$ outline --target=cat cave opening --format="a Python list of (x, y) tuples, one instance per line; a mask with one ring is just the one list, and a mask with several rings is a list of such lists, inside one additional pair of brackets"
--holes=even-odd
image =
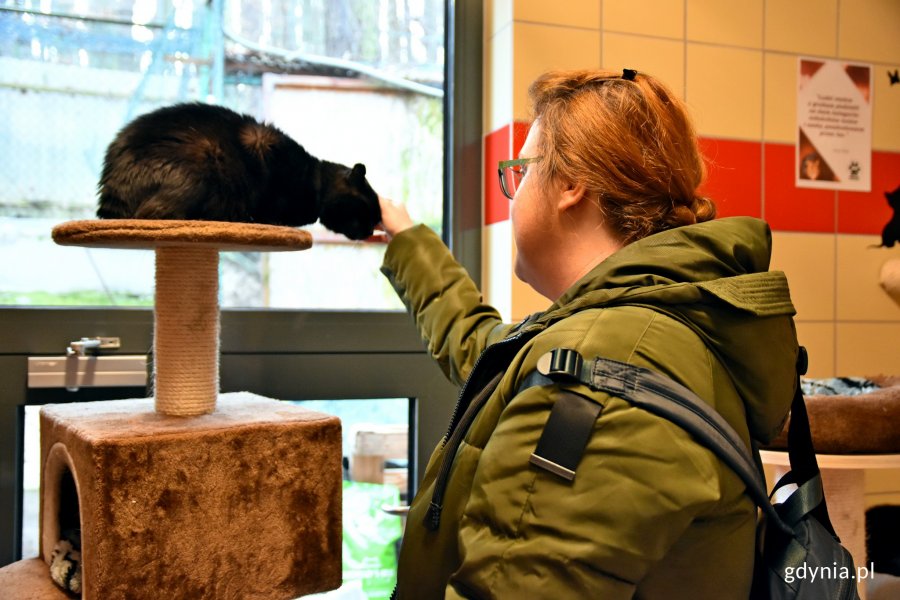
[(80, 563), (82, 525), (77, 475), (72, 466), (72, 460), (65, 446), (57, 442), (50, 450), (44, 466), (41, 521), (41, 553), (44, 561), (50, 566), (51, 578), (70, 592), (80, 592), (80, 581), (70, 581), (75, 575), (75, 569)]

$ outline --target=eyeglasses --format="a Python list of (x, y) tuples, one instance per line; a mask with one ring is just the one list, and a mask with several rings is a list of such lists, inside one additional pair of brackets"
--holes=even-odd
[(500, 161), (498, 170), (501, 190), (508, 199), (513, 200), (519, 185), (527, 173), (527, 165), (541, 160), (541, 157), (533, 157), (504, 161)]

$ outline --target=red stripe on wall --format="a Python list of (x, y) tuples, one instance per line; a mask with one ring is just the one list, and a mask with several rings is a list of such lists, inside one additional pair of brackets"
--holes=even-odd
[(511, 152), (510, 125), (505, 125), (485, 136), (484, 145), (484, 222), (486, 226), (509, 219), (509, 201), (503, 194), (499, 185), (498, 170), (498, 163), (503, 160), (509, 160)]
[(837, 196), (836, 191), (795, 187), (796, 167), (795, 159), (796, 153), (794, 145), (766, 143), (764, 147), (765, 181), (765, 197), (763, 217), (773, 230), (834, 233), (836, 229), (835, 219)]
[(526, 139), (528, 132), (530, 129), (530, 123), (519, 121), (513, 121), (513, 128), (512, 153), (512, 158), (517, 158)]
[(701, 186), (700, 193), (712, 199), (717, 204), (717, 213), (719, 217), (736, 216), (747, 216), (762, 217), (761, 187), (762, 173), (762, 153), (760, 143), (708, 138), (700, 138), (700, 148), (707, 165), (707, 181)]
[(884, 194), (900, 187), (900, 153), (890, 152), (873, 152), (872, 161), (872, 179), (870, 192), (852, 192), (844, 191), (838, 192), (838, 205), (837, 228), (840, 233), (865, 234), (881, 234), (884, 227), (891, 218), (893, 213)]
[(485, 136), (484, 145), (484, 191), (485, 205), (484, 220), (486, 226), (509, 219), (509, 200), (503, 195), (499, 186), (498, 173), (498, 162), (517, 157), (526, 139), (530, 124), (525, 122), (515, 121), (510, 125), (505, 125)]
[[(872, 152), (872, 192), (839, 192), (795, 187), (795, 145), (709, 138), (700, 138), (700, 147), (707, 165), (707, 180), (699, 191), (716, 202), (719, 216), (750, 216), (767, 219), (773, 230), (824, 233), (879, 234), (893, 215), (884, 194), (900, 187), (900, 153), (879, 151)], [(529, 123), (515, 121), (485, 136), (484, 149), (485, 225), (496, 223), (509, 219), (509, 201), (500, 191), (497, 173), (497, 162), (517, 156), (527, 136)]]

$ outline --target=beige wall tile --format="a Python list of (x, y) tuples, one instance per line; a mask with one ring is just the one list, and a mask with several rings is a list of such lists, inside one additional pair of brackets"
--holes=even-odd
[(900, 3), (895, 0), (855, 0), (851, 2), (841, 2), (839, 11), (838, 44), (839, 56), (850, 59), (891, 63), (900, 62), (900, 36), (897, 31), (900, 24)]
[(835, 313), (835, 279), (836, 259), (835, 236), (827, 234), (780, 232), (774, 232), (771, 269), (784, 271), (787, 276), (798, 320), (812, 321), (833, 320)]
[(900, 91), (896, 84), (891, 88), (889, 77), (885, 74), (900, 69), (900, 54), (892, 64), (873, 64), (874, 95), (873, 110), (873, 137), (872, 142), (873, 150), (900, 152)]
[(513, 0), (488, 0), (484, 5), (484, 29), (486, 38), (493, 37), (496, 33), (505, 28), (511, 26), (512, 20), (512, 4)]
[(507, 220), (482, 227), (482, 292), (485, 302), (496, 308), (505, 320), (511, 320), (512, 292), (511, 282), (514, 277), (512, 273), (512, 236), (511, 221)]
[(795, 144), (797, 136), (797, 80), (798, 60), (797, 56), (772, 53), (766, 53), (764, 61), (764, 87), (763, 136), (766, 141)]
[[(871, 494), (867, 493), (865, 496), (865, 505), (866, 509), (874, 506), (883, 505), (900, 505), (900, 492), (887, 492), (885, 493), (877, 493)], [(900, 476), (896, 471), (891, 471), (886, 476)], [(874, 471), (868, 471), (867, 474)]]
[(615, 70), (631, 68), (651, 74), (665, 82), (680, 98), (684, 99), (684, 41), (654, 38), (629, 34), (605, 33), (602, 42), (602, 68)]
[(860, 323), (838, 322), (836, 328), (836, 371), (838, 376), (871, 376), (881, 374), (900, 375), (900, 352), (897, 341), (900, 340), (900, 323)]
[(593, 29), (600, 29), (600, 0), (566, 0), (562, 2), (549, 2), (545, 0), (513, 0), (513, 16), (515, 20)]
[(553, 69), (600, 68), (600, 32), (574, 28), (516, 22), (513, 27), (513, 55), (514, 59), (512, 91), (513, 95), (513, 115), (514, 119), (529, 120), (530, 107), (527, 94), (528, 87), (536, 77), (545, 72)]
[[(881, 242), (880, 236), (852, 235), (839, 235), (837, 247), (837, 276), (836, 317), (838, 321), (888, 321), (900, 324), (900, 308), (879, 285), (881, 269), (884, 263), (890, 258), (900, 257), (900, 245), (890, 249), (884, 248), (871, 248)], [(900, 335), (894, 339), (894, 352), (900, 360)]]
[(686, 99), (696, 120), (699, 134), (705, 136), (758, 140), (762, 137), (762, 53), (758, 51), (688, 43), (686, 71)]
[(483, 117), (485, 133), (493, 131), (512, 120), (513, 102), (513, 82), (512, 27), (510, 26), (497, 33), (494, 37), (487, 41), (485, 46), (484, 83), (483, 87), (484, 101), (484, 112)]
[(835, 367), (835, 326), (833, 322), (807, 322), (797, 319), (796, 324), (799, 344), (807, 348), (809, 356), (809, 367), (806, 376), (816, 378), (828, 378), (836, 376)]
[(866, 472), (865, 485), (866, 496), (865, 498), (866, 508), (885, 504), (900, 505), (900, 469), (871, 469)]
[(680, 39), (684, 38), (684, 0), (604, 0), (602, 4), (602, 26), (605, 31), (631, 33)]
[(866, 484), (866, 494), (872, 494), (896, 493), (900, 496), (900, 469), (875, 469), (867, 471)]
[(727, 45), (761, 48), (763, 41), (763, 0), (744, 0), (740, 2), (724, 2), (720, 0), (687, 0), (686, 9), (686, 36), (688, 40)]
[(765, 3), (764, 45), (766, 49), (829, 57), (837, 54), (837, 10), (838, 0), (791, 0), (789, 1), (770, 1)]

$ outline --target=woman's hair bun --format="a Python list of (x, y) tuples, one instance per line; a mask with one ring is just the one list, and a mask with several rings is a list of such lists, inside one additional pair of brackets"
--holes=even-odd
[(666, 220), (669, 226), (676, 227), (709, 221), (715, 218), (716, 214), (716, 207), (714, 203), (707, 198), (700, 196), (696, 196), (690, 202), (690, 204), (675, 204)]
[(717, 209), (715, 203), (706, 197), (698, 196), (693, 199), (691, 210), (695, 216), (695, 221), (698, 223), (705, 222), (714, 219), (717, 213)]

